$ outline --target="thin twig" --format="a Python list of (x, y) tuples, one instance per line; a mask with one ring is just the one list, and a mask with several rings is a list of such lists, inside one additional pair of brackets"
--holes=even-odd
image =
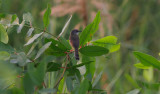
[(67, 60), (70, 60), (70, 58), (68, 54), (67, 53), (67, 58), (65, 64), (65, 66), (63, 72), (61, 76), (55, 85), (54, 87), (55, 89), (63, 78), (65, 72), (67, 68)]

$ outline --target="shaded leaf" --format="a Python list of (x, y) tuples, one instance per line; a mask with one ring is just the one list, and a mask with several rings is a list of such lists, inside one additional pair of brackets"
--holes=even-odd
[(9, 39), (8, 40), (8, 35), (3, 25), (0, 24), (0, 42), (2, 42), (6, 44), (7, 44)]
[(0, 51), (5, 51), (9, 53), (14, 52), (14, 50), (10, 45), (2, 43), (1, 41), (0, 44)]
[(72, 49), (68, 41), (62, 37), (59, 37), (59, 41), (68, 49), (70, 49), (68, 50)]
[(44, 88), (46, 89), (42, 89), (38, 91), (40, 94), (45, 94), (52, 93), (56, 93), (58, 91), (54, 88)]
[(49, 24), (49, 17), (51, 13), (51, 7), (48, 3), (47, 9), (44, 14), (43, 19), (44, 27), (47, 27)]
[(83, 79), (85, 80), (81, 83), (79, 88), (78, 89), (78, 94), (86, 94), (89, 88), (89, 81), (87, 79)]
[(66, 78), (66, 83), (67, 89), (70, 93), (73, 89), (73, 85), (72, 78), (73, 77), (69, 76)]
[(146, 66), (154, 66), (152, 67), (156, 68), (160, 70), (160, 62), (155, 58), (147, 54), (146, 54), (139, 52), (135, 52), (137, 51), (133, 52), (134, 54), (137, 58), (138, 59), (139, 59), (142, 64)]
[(4, 51), (0, 51), (0, 60), (4, 60), (4, 61), (9, 59), (10, 58), (10, 54), (8, 52)]
[(19, 52), (21, 53), (18, 53), (17, 57), (17, 61), (19, 66), (25, 66), (27, 63), (27, 58), (25, 53), (23, 52)]
[(37, 38), (43, 34), (43, 32), (42, 32), (38, 34), (36, 34), (30, 39), (29, 40), (24, 46), (28, 45), (34, 42)]
[(94, 20), (91, 24), (87, 25), (86, 27), (82, 32), (80, 36), (80, 46), (83, 45), (84, 45), (91, 40), (94, 33), (98, 30), (100, 21), (101, 19), (100, 15), (100, 11), (99, 11), (96, 16)]
[(44, 52), (48, 47), (49, 49), (49, 45), (50, 46), (52, 42), (49, 42), (47, 43), (43, 46), (41, 47), (36, 56), (35, 59), (39, 58), (42, 53), (44, 53)]
[(100, 56), (108, 53), (109, 52), (108, 49), (107, 49), (103, 47), (97, 46), (86, 46), (84, 47), (79, 50), (81, 54), (82, 53), (83, 55), (90, 56)]
[(35, 85), (31, 79), (28, 73), (26, 73), (23, 80), (23, 83), (25, 94), (33, 94), (34, 90), (34, 87)]
[(47, 65), (47, 72), (57, 71), (60, 70), (61, 64), (52, 62), (49, 62)]
[(39, 64), (37, 68), (34, 68), (34, 64), (32, 63), (28, 64), (28, 72), (31, 79), (34, 83), (34, 84), (39, 85), (41, 85), (43, 81), (45, 74), (46, 68), (46, 64), (47, 63), (43, 62)]
[(108, 48), (110, 52), (112, 52), (116, 51), (120, 49), (120, 44), (116, 44), (117, 42), (117, 38), (114, 36), (109, 36), (102, 38), (92, 42), (93, 44), (94, 45), (95, 45), (107, 48), (107, 50)]

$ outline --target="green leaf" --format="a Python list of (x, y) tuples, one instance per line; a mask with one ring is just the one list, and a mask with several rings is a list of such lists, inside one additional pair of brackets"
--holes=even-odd
[(16, 20), (17, 16), (15, 13), (13, 16), (12, 14), (11, 24)]
[(27, 12), (28, 13), (24, 13), (23, 16), (23, 20), (25, 20), (27, 22), (32, 22), (33, 21), (33, 17), (32, 17), (31, 13)]
[(83, 31), (80, 36), (80, 46), (83, 45), (84, 45), (91, 40), (94, 33), (98, 30), (100, 21), (101, 19), (100, 14), (100, 10), (96, 15), (95, 19), (94, 20), (91, 24), (87, 25), (85, 29)]
[(47, 72), (57, 71), (60, 70), (61, 64), (52, 62), (49, 62), (47, 65)]
[(23, 90), (22, 90), (18, 88), (14, 87), (10, 89), (8, 89), (7, 94), (25, 94)]
[(30, 77), (34, 83), (34, 84), (39, 85), (41, 85), (43, 81), (45, 74), (46, 68), (46, 64), (47, 63), (43, 62), (39, 64), (37, 68), (34, 68), (34, 64), (32, 63), (31, 62), (28, 66), (28, 72)]
[(52, 43), (50, 47), (46, 50), (46, 54), (50, 55), (59, 56), (63, 56), (67, 55), (63, 52), (67, 52), (65, 51), (69, 50), (66, 45), (59, 41), (52, 39), (47, 39), (44, 41), (49, 42), (51, 41)]
[(107, 49), (103, 47), (97, 46), (86, 46), (84, 47), (79, 50), (81, 54), (82, 53), (83, 55), (90, 56), (100, 56), (108, 53), (109, 52), (108, 49)]
[(9, 59), (10, 58), (10, 54), (8, 52), (4, 51), (0, 51), (0, 60), (4, 60), (4, 61)]
[(0, 42), (2, 42), (6, 44), (8, 43), (8, 35), (4, 27), (2, 27), (4, 26), (0, 24)]
[(139, 60), (143, 65), (148, 66), (154, 66), (152, 67), (156, 68), (160, 70), (160, 62), (155, 58), (147, 54), (146, 54), (139, 52), (135, 52), (137, 51), (133, 52), (134, 54), (137, 58), (138, 60), (139, 58)]
[(44, 14), (43, 19), (45, 29), (49, 24), (49, 17), (51, 13), (51, 7), (48, 3), (47, 9)]
[(146, 66), (141, 63), (134, 64), (135, 67), (142, 69), (149, 69), (151, 67), (147, 66)]
[(58, 91), (56, 89), (52, 88), (47, 88), (39, 90), (39, 93), (42, 94), (43, 94), (56, 93)]
[(25, 53), (23, 52), (19, 52), (21, 53), (18, 53), (17, 57), (17, 61), (19, 66), (25, 66), (27, 63), (27, 57)]
[(148, 68), (150, 69), (144, 70), (143, 71), (143, 75), (146, 81), (147, 80), (148, 82), (152, 82), (153, 80), (154, 75), (153, 71), (153, 67)]
[(79, 88), (78, 89), (78, 94), (86, 94), (89, 88), (89, 80), (87, 79), (83, 79), (85, 80), (81, 83)]
[(38, 34), (36, 34), (30, 39), (29, 40), (24, 46), (26, 46), (32, 43), (39, 37), (44, 33), (42, 32)]
[(139, 94), (140, 90), (141, 89), (135, 89), (133, 90), (126, 93), (127, 94)]
[(101, 76), (102, 76), (102, 72), (99, 73), (99, 74), (95, 79), (92, 86), (95, 87), (100, 80)]
[(35, 85), (31, 79), (28, 73), (26, 73), (23, 80), (23, 83), (25, 94), (33, 94), (34, 92), (34, 87)]
[(72, 68), (76, 68), (80, 67), (84, 65), (90, 64), (91, 63), (95, 61), (87, 61), (89, 62), (85, 62), (71, 67)]
[(72, 76), (67, 76), (66, 81), (67, 90), (70, 92), (73, 90), (73, 85)]
[(0, 51), (5, 51), (9, 53), (14, 52), (14, 50), (10, 45), (2, 43), (1, 41), (0, 44)]
[(69, 50), (72, 49), (72, 48), (67, 40), (62, 37), (59, 37), (59, 41)]
[(39, 58), (43, 52), (47, 49), (48, 49), (52, 42), (49, 42), (47, 43), (43, 46), (41, 47), (39, 51), (38, 51), (36, 56), (35, 59)]
[(117, 38), (114, 36), (107, 36), (105, 37), (92, 42), (93, 44), (94, 45), (95, 45), (107, 48), (107, 50), (108, 48), (110, 52), (114, 52), (120, 49), (120, 44), (116, 44), (117, 42)]

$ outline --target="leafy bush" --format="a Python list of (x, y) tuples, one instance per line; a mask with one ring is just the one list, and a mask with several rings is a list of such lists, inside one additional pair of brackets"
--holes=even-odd
[[(101, 39), (96, 40), (92, 42), (92, 38), (94, 34), (98, 29), (101, 18), (100, 16), (100, 12), (98, 12), (93, 22), (86, 26), (86, 27), (80, 35), (80, 46), (79, 50), (80, 54), (80, 61), (75, 61), (74, 54), (68, 40), (63, 37), (62, 36), (72, 17), (68, 20), (59, 36), (57, 37), (49, 32), (48, 28), (50, 21), (49, 17), (51, 13), (50, 5), (49, 4), (43, 17), (44, 29), (34, 27), (32, 23), (33, 19), (30, 13), (25, 13), (23, 16), (23, 20), (19, 25), (19, 18), (15, 15), (9, 15), (6, 17), (1, 17), (0, 28), (0, 74), (1, 72), (0, 79), (0, 92), (6, 93), (19, 94), (47, 93), (63, 93), (84, 94), (88, 92), (94, 93), (95, 92), (104, 92), (104, 91), (96, 87), (102, 75), (102, 70), (96, 78), (95, 75), (96, 67), (95, 69), (96, 56), (100, 56), (117, 51), (120, 47), (120, 44), (117, 44), (117, 38), (114, 36), (107, 36)], [(17, 33), (21, 33), (22, 29), (25, 27), (29, 28), (27, 33), (26, 38), (28, 42), (24, 44), (23, 49), (27, 49), (27, 52), (21, 50), (17, 50), (17, 48), (14, 48), (8, 43), (9, 39), (7, 34), (8, 30), (17, 27)], [(38, 46), (36, 45), (42, 45), (38, 51), (34, 49)], [(36, 29), (40, 32), (37, 34), (33, 34)], [(82, 68), (86, 67), (86, 72)]]

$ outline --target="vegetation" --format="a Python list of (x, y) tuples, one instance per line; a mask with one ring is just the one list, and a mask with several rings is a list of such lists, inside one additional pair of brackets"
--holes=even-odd
[[(120, 0), (116, 1), (112, 0), (69, 0), (54, 0), (50, 1), (42, 0), (37, 1), (35, 0), (1, 0), (0, 3), (0, 64), (0, 93), (5, 94), (50, 94), (54, 93), (91, 94), (97, 93), (102, 94), (156, 94), (160, 93), (159, 73), (160, 69), (159, 52), (160, 45), (157, 43), (160, 37), (159, 28), (159, 0), (147, 0), (149, 1), (141, 0)], [(80, 40), (80, 44), (79, 51), (80, 59), (78, 62), (74, 56), (74, 51), (68, 41), (70, 32), (74, 29), (77, 29), (83, 31), (79, 34)]]

